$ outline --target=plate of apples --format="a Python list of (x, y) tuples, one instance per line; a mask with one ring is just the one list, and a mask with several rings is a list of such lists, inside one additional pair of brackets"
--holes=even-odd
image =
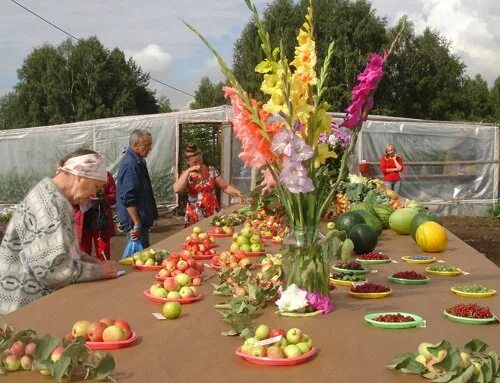
[(182, 273), (172, 277), (167, 277), (163, 283), (154, 283), (149, 290), (144, 290), (144, 295), (150, 300), (157, 303), (176, 302), (183, 304), (193, 303), (200, 300), (203, 296), (198, 292), (198, 288), (201, 284), (201, 280), (199, 277), (191, 278), (186, 274)]
[(128, 347), (134, 344), (137, 338), (136, 334), (131, 328), (128, 322), (124, 320), (106, 317), (98, 321), (91, 322), (87, 320), (80, 320), (74, 323), (72, 330), (65, 338), (72, 341), (78, 337), (83, 337), (86, 341), (86, 345), (92, 350), (110, 350)]

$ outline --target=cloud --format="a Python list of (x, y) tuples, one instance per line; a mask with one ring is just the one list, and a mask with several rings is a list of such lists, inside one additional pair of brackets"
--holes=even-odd
[(152, 76), (161, 75), (167, 75), (172, 63), (172, 56), (168, 53), (163, 50), (159, 45), (155, 44), (150, 44), (141, 50), (130, 55), (138, 65), (140, 65), (144, 72), (149, 72)]

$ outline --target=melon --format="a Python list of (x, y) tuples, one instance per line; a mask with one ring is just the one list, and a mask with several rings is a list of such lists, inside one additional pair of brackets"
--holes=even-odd
[(363, 224), (366, 222), (363, 218), (358, 212), (354, 211), (350, 211), (340, 215), (335, 221), (335, 229), (340, 231), (344, 231), (348, 235), (352, 228), (358, 224)]
[(375, 248), (378, 241), (378, 236), (376, 231), (370, 225), (366, 224), (358, 224), (353, 227), (349, 233), (348, 238), (351, 239), (354, 245), (354, 251), (357, 255), (372, 252)]
[(419, 213), (415, 210), (410, 208), (402, 208), (393, 212), (389, 218), (389, 227), (397, 233), (406, 235), (410, 234), (410, 226), (412, 219)]
[(374, 228), (377, 233), (377, 236), (381, 234), (383, 230), (383, 225), (381, 221), (376, 216), (365, 210), (356, 210), (356, 212), (362, 216), (367, 224)]
[(389, 228), (389, 220), (390, 216), (395, 210), (391, 205), (384, 203), (376, 205), (375, 204), (374, 210), (378, 217), (381, 221), (383, 225), (384, 228)]
[(438, 216), (434, 214), (426, 213), (418, 213), (418, 214), (414, 216), (410, 224), (410, 233), (411, 237), (415, 240), (416, 236), (416, 231), (419, 225), (420, 225), (425, 222), (429, 221), (433, 221), (442, 224), (442, 222), (441, 217)]
[(448, 243), (448, 239), (446, 231), (441, 225), (433, 221), (428, 221), (419, 225), (416, 231), (416, 242), (419, 247), (425, 252), (435, 253), (443, 251), (446, 247)]

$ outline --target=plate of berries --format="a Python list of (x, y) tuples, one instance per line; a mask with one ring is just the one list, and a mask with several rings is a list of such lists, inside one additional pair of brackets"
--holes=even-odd
[(392, 289), (386, 286), (368, 282), (366, 283), (362, 283), (353, 285), (349, 291), (350, 295), (357, 298), (370, 299), (384, 298), (390, 296), (392, 293)]
[(404, 271), (398, 272), (388, 277), (389, 281), (395, 283), (412, 285), (421, 284), (425, 284), (431, 279), (424, 275), (411, 270), (412, 271)]
[(398, 329), (411, 328), (420, 326), (423, 322), (423, 318), (417, 315), (409, 313), (403, 312), (385, 312), (381, 313), (377, 313), (369, 314), (364, 317), (364, 320), (374, 327), (386, 328), (391, 329)]
[(442, 276), (457, 276), (461, 274), (462, 274), (462, 270), (454, 266), (446, 264), (438, 264), (440, 265), (435, 265), (428, 267), (425, 269), (427, 273), (431, 275)]
[(332, 273), (330, 276), (330, 282), (336, 285), (343, 286), (352, 286), (354, 282), (355, 283), (367, 282), (367, 281), (364, 276), (360, 275), (354, 275), (350, 273)]
[(375, 252), (371, 252), (360, 255), (356, 258), (356, 261), (362, 264), (382, 264), (391, 263), (392, 261), (390, 257), (382, 253), (374, 251)]
[(333, 267), (332, 265), (332, 269), (336, 271), (336, 272), (343, 273), (347, 272), (352, 274), (353, 275), (363, 275), (368, 273), (368, 270), (363, 267), (359, 262), (353, 261), (349, 261), (351, 262), (337, 262)]
[(459, 296), (465, 297), (482, 298), (490, 297), (496, 294), (496, 291), (486, 286), (478, 284), (472, 284), (468, 285), (458, 285), (451, 288), (452, 292)]
[(424, 255), (416, 255), (412, 256), (404, 256), (400, 259), (408, 263), (415, 264), (428, 264), (433, 263), (437, 261), (437, 258), (432, 256)]
[(486, 324), (496, 322), (497, 318), (491, 313), (490, 308), (486, 306), (482, 306), (476, 303), (471, 303), (467, 304), (461, 303), (462, 304), (457, 304), (448, 308), (443, 312), (446, 317), (451, 320), (462, 323), (471, 324)]

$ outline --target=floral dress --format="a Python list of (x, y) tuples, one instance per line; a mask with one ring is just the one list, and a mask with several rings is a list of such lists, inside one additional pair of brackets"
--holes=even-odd
[(188, 195), (188, 202), (186, 206), (185, 223), (185, 227), (192, 225), (205, 217), (209, 217), (220, 210), (220, 204), (216, 197), (215, 192), (216, 185), (215, 181), (220, 175), (217, 169), (211, 166), (204, 166), (204, 173), (202, 177), (196, 177), (196, 173), (191, 173), (189, 176), (187, 185)]

